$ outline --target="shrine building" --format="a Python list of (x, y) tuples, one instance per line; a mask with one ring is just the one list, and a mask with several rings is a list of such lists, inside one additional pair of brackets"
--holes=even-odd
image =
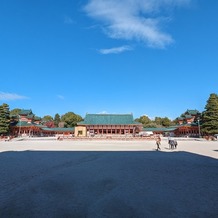
[(129, 134), (133, 135), (139, 133), (142, 129), (143, 127), (141, 123), (134, 121), (133, 116), (133, 114), (86, 114), (84, 121), (77, 123), (77, 125), (75, 128), (75, 136), (81, 137), (99, 135), (120, 135)]
[(143, 128), (142, 132), (151, 132), (154, 134), (161, 134), (166, 136), (169, 135), (179, 137), (199, 137), (201, 136), (200, 129), (200, 119), (201, 113), (197, 110), (188, 110), (180, 117), (176, 118), (176, 125), (168, 127), (156, 128)]
[(74, 128), (49, 128), (41, 123), (41, 118), (38, 117), (33, 114), (32, 110), (21, 110), (17, 116), (13, 116), (11, 120), (10, 131), (11, 129), (11, 135), (16, 137), (17, 136), (30, 136), (28, 137), (37, 136), (53, 136), (62, 135), (67, 136), (65, 137), (72, 136), (74, 133)]

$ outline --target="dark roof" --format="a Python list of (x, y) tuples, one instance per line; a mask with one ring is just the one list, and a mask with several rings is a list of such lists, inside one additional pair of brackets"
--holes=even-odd
[(28, 115), (32, 114), (32, 110), (31, 109), (29, 110), (24, 109), (20, 111), (19, 114), (20, 115)]
[(176, 130), (178, 127), (167, 127), (169, 128), (164, 127), (160, 128), (154, 128), (156, 127), (152, 128), (143, 128), (143, 131), (147, 131), (158, 132), (168, 132)]
[(193, 118), (193, 116), (189, 115), (185, 115), (185, 118), (188, 119)]
[(16, 119), (19, 118), (18, 115), (10, 115), (11, 120), (12, 119)]
[(186, 112), (186, 114), (195, 115), (199, 114), (200, 112), (199, 111), (195, 109), (196, 110), (189, 110), (189, 108)]
[(26, 115), (28, 116), (26, 117), (31, 119), (35, 116), (33, 114), (29, 114), (30, 115)]
[(74, 127), (70, 128), (45, 128), (47, 127), (41, 129), (45, 131), (60, 132), (72, 132), (76, 129)]
[(134, 121), (133, 116), (132, 114), (86, 114), (84, 121), (78, 123), (78, 125), (125, 125), (134, 124), (138, 124), (140, 125), (141, 123)]
[(21, 127), (25, 127), (33, 126), (37, 125), (33, 123), (29, 123), (25, 121), (21, 121), (17, 122), (14, 126)]
[(181, 117), (178, 117), (177, 120), (183, 120), (185, 118)]
[(42, 118), (37, 116), (34, 116), (34, 120), (37, 121), (43, 120), (42, 119)]
[(35, 122), (30, 123), (26, 121), (18, 121), (20, 122), (15, 122), (11, 123), (11, 126), (14, 127), (26, 127), (35, 126), (41, 128), (46, 127), (46, 126), (34, 123)]

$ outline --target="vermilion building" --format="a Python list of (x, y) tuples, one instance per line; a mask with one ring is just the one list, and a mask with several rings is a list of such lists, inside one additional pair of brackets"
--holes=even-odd
[(112, 137), (117, 135), (120, 136), (125, 135), (123, 136), (129, 135), (133, 136), (141, 132), (151, 131), (155, 134), (171, 135), (178, 136), (185, 136), (196, 137), (200, 135), (200, 122), (199, 124), (200, 113), (196, 110), (187, 110), (182, 116), (177, 118), (177, 125), (166, 128), (143, 128), (143, 125), (141, 123), (134, 121), (133, 114), (87, 114), (82, 122), (79, 122), (75, 128), (49, 128), (41, 124), (40, 118), (35, 116), (32, 112), (32, 110), (22, 110), (14, 121), (11, 125), (11, 134), (14, 136), (44, 136), (61, 135), (81, 137), (98, 136), (110, 136)]
[(11, 125), (11, 135), (14, 136), (30, 136), (28, 137), (35, 136), (49, 136), (60, 135), (69, 136), (74, 134), (74, 128), (49, 128), (44, 125), (41, 124), (41, 119), (33, 114), (32, 111), (33, 110), (21, 110), (17, 117), (13, 117)]
[(179, 117), (176, 119), (177, 125), (168, 127), (169, 128), (143, 128), (144, 133), (149, 131), (154, 133), (155, 134), (159, 134), (175, 136), (180, 137), (198, 137), (201, 135), (200, 130), (200, 119), (201, 113), (197, 110), (188, 110), (180, 117)]
[(177, 118), (178, 125), (175, 127), (177, 127), (175, 131), (174, 132), (176, 136), (189, 136), (193, 137), (200, 136), (200, 119), (201, 113), (197, 110), (187, 110), (182, 116)]
[(135, 122), (133, 118), (133, 114), (86, 114), (84, 121), (80, 122), (79, 122), (75, 128), (75, 136), (83, 136), (104, 135), (120, 135), (131, 134), (133, 135), (139, 133), (142, 129), (142, 124), (138, 122)]

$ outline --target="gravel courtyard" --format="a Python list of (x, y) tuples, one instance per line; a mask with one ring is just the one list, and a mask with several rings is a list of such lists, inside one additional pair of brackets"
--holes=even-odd
[(17, 217), (38, 217), (42, 218), (46, 217), (92, 217), (131, 218), (160, 217), (194, 217), (218, 217), (218, 142), (199, 141), (189, 140), (178, 141), (178, 150), (169, 150), (166, 138), (161, 144), (161, 151), (156, 151), (155, 141), (74, 141), (36, 140), (0, 142), (0, 218)]

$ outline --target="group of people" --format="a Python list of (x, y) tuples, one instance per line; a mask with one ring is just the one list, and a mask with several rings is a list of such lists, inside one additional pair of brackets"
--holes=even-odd
[[(169, 137), (168, 139), (169, 149), (176, 149), (178, 144), (176, 139), (172, 139)], [(158, 135), (155, 139), (157, 147), (156, 151), (157, 149), (157, 151), (162, 149), (160, 148), (161, 142), (161, 137)]]
[(176, 149), (178, 144), (176, 140), (174, 139), (168, 138), (169, 149)]

